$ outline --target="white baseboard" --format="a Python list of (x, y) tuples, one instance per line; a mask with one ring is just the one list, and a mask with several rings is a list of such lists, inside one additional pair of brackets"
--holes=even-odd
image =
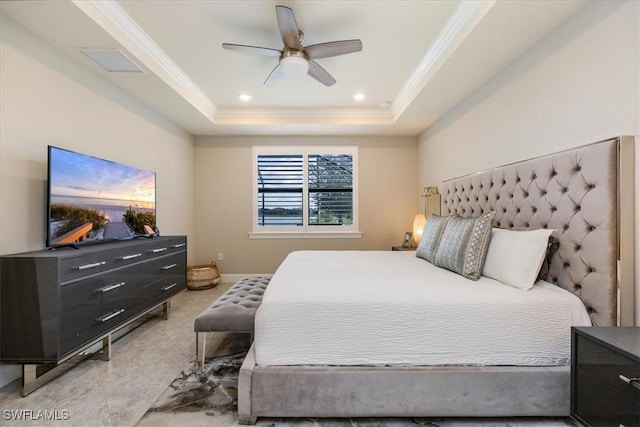
[(269, 277), (269, 278), (273, 276), (273, 274), (222, 274), (221, 277), (221, 281), (224, 282), (235, 282), (245, 277), (254, 277), (258, 276), (265, 277)]

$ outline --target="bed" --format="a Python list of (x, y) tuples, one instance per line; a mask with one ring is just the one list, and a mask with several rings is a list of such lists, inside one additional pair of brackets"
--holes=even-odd
[(444, 182), (442, 186), (442, 214), (476, 218), (491, 212), (492, 226), (506, 230), (553, 230), (557, 242), (531, 290), (516, 289), (484, 276), (475, 282), (418, 258), (411, 252), (353, 251), (304, 251), (291, 253), (275, 273), (256, 315), (255, 340), (241, 368), (238, 389), (238, 412), (241, 423), (253, 423), (259, 417), (417, 417), (480, 416), (569, 416), (569, 328), (589, 324), (608, 326), (633, 316), (633, 306), (618, 305), (619, 288), (625, 302), (633, 299), (633, 234), (632, 197), (620, 194), (631, 189), (633, 155), (619, 153), (633, 148), (633, 140), (626, 136)]

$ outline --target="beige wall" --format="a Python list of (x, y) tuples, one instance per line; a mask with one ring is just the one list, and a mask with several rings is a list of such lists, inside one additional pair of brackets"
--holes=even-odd
[[(193, 137), (112, 86), (104, 80), (56, 52), (4, 16), (0, 18), (0, 254), (43, 249), (45, 244), (45, 199), (47, 172), (47, 145), (55, 145), (157, 172), (157, 193), (158, 225), (162, 233), (193, 236)], [(0, 387), (18, 376), (18, 371), (14, 366), (0, 365)]]
[[(442, 118), (419, 137), (419, 180), (426, 185), (473, 172), (623, 134), (640, 136), (640, 22), (639, 1), (624, 2), (595, 2), (588, 4), (572, 18)], [(636, 137), (636, 207), (640, 199), (640, 138)], [(640, 265), (640, 248), (638, 244), (639, 216), (636, 208), (636, 272)], [(640, 325), (640, 287), (636, 286), (636, 323)]]
[[(415, 137), (253, 137), (197, 137), (195, 155), (195, 221), (197, 225), (195, 236), (195, 247), (198, 263), (206, 263), (215, 260), (219, 252), (224, 252), (224, 261), (217, 262), (222, 274), (273, 273), (288, 253), (295, 250), (310, 249), (366, 249), (390, 250), (391, 245), (400, 245), (405, 232), (410, 230), (413, 218), (419, 205), (419, 195), (417, 187), (417, 145)], [(361, 239), (249, 239), (248, 233), (252, 228), (252, 145), (358, 145), (360, 231), (364, 234)]]

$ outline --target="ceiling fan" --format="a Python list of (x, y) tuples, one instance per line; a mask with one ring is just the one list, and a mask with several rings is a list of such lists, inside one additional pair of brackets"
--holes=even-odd
[(328, 72), (317, 63), (315, 59), (332, 57), (362, 51), (362, 42), (358, 39), (327, 42), (303, 47), (302, 43), (304, 34), (298, 29), (293, 10), (287, 6), (276, 5), (276, 13), (279, 30), (284, 46), (282, 50), (246, 45), (223, 43), (222, 47), (226, 49), (260, 54), (268, 56), (279, 57), (279, 63), (265, 80), (264, 85), (270, 85), (279, 80), (282, 76), (289, 77), (300, 77), (307, 74), (326, 86), (331, 86), (337, 82)]

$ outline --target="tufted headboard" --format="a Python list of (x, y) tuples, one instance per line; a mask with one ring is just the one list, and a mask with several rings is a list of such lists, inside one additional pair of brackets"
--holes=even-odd
[(443, 182), (442, 192), (442, 215), (455, 214), (466, 217), (475, 217), (492, 210), (496, 212), (493, 226), (506, 229), (521, 230), (547, 228), (553, 229), (558, 242), (557, 250), (551, 254), (547, 272), (543, 279), (569, 290), (582, 299), (594, 325), (604, 326), (617, 325), (617, 284), (618, 162), (618, 138), (554, 154)]

